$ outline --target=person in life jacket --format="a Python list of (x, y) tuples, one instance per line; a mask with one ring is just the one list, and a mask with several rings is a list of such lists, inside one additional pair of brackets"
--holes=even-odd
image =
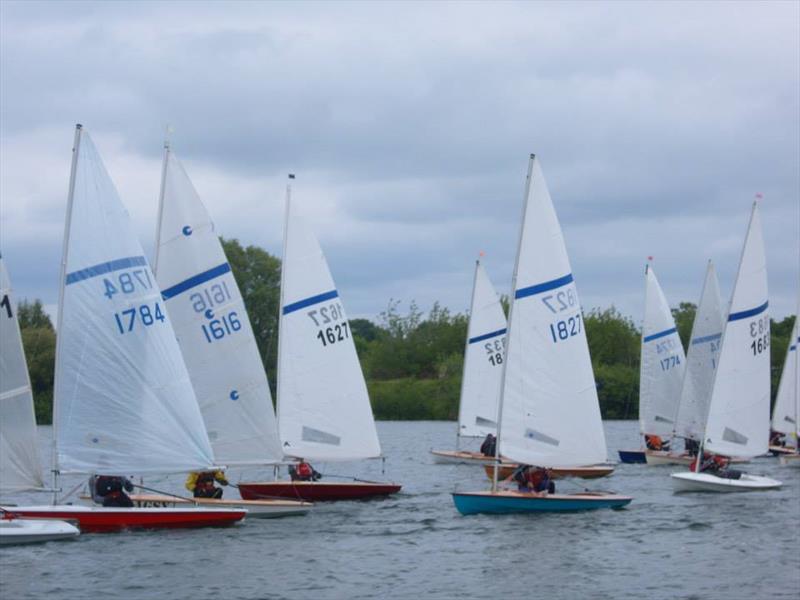
[(221, 499), (223, 495), (223, 489), (216, 487), (215, 482), (218, 482), (224, 486), (230, 485), (221, 470), (214, 471), (210, 471), (194, 472), (190, 473), (186, 480), (185, 487), (192, 492), (194, 497), (203, 498)]
[(697, 441), (690, 438), (685, 438), (684, 441), (685, 448), (685, 452), (691, 456), (695, 456), (696, 457), (699, 450), (699, 444)]
[(520, 465), (514, 471), (504, 482), (515, 481), (518, 485), (518, 491), (530, 493), (539, 496), (543, 496), (555, 493), (555, 485), (551, 478), (551, 474), (549, 469), (527, 465)]
[(496, 452), (496, 438), (493, 434), (489, 433), (483, 441), (480, 447), (480, 451), (483, 456), (494, 457)]
[(648, 450), (659, 451), (669, 451), (670, 447), (670, 442), (662, 440), (660, 436), (653, 434), (645, 434), (644, 437), (646, 446)]
[(317, 471), (308, 463), (302, 460), (296, 467), (290, 465), (288, 471), (292, 481), (317, 481), (322, 478), (322, 474)]
[(132, 492), (134, 488), (133, 484), (128, 478), (120, 476), (92, 475), (89, 480), (89, 487), (93, 500), (97, 503), (105, 507), (133, 507), (134, 505), (130, 498), (125, 492)]

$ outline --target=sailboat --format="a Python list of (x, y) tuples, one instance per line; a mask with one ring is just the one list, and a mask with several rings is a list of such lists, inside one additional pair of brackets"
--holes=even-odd
[[(32, 392), (11, 285), (4, 260), (0, 255), (0, 493), (6, 494), (24, 491), (45, 489), (36, 437), (36, 425)], [(73, 538), (81, 533), (76, 527), (64, 521), (48, 519), (29, 519), (16, 517), (12, 506), (7, 507), (0, 516), (0, 545), (30, 543)]]
[(494, 463), (494, 456), (485, 456), (479, 452), (472, 452), (460, 449), (461, 438), (484, 438), (488, 434), (496, 434), (496, 422), (497, 406), (505, 347), (506, 319), (500, 300), (480, 261), (476, 260), (462, 380), (457, 433), (457, 451), (431, 450), (437, 463)]
[[(366, 385), (355, 348), (347, 316), (316, 236), (301, 216), (296, 212), (291, 200), (291, 185), (287, 185), (279, 329), (277, 408), (278, 427), (284, 455), (300, 460), (331, 462), (342, 462), (381, 457), (381, 451)], [(281, 481), (238, 484), (244, 499), (272, 496), (295, 498), (312, 501), (353, 499), (389, 495), (402, 489), (398, 484), (356, 480), (347, 482), (309, 481)]]
[[(672, 433), (685, 369), (685, 355), (670, 308), (651, 265), (647, 264), (645, 268), (645, 312), (642, 330), (640, 372), (639, 412), (640, 432), (643, 436), (657, 436), (665, 438)], [(641, 452), (646, 463), (664, 460), (670, 462), (670, 452), (648, 449)], [(631, 450), (619, 452), (622, 462), (643, 462)]]
[(777, 448), (782, 450), (779, 461), (782, 465), (800, 467), (800, 368), (798, 368), (798, 346), (800, 342), (800, 307), (799, 305), (789, 343), (776, 398), (772, 419), (772, 430), (782, 433), (785, 437), (785, 445)]
[[(498, 411), (497, 455), (520, 463), (545, 467), (573, 467), (604, 462), (606, 458), (606, 445), (581, 309), (560, 226), (538, 160), (531, 154), (528, 171), (521, 230), (512, 286), (513, 291)], [(552, 494), (541, 496), (498, 488), (496, 470), (490, 491), (452, 493), (455, 505), (461, 514), (567, 511), (623, 507), (632, 501), (631, 497), (602, 493)]]
[[(75, 134), (60, 278), (54, 399), (53, 490), (58, 490), (58, 473), (110, 475), (130, 474), (145, 475), (209, 469), (213, 464), (213, 455), (200, 411), (159, 289), (114, 186), (87, 132), (78, 124)], [(54, 492), (53, 505), (15, 507), (13, 512), (25, 516), (76, 520), (82, 531), (110, 531), (134, 528), (168, 528), (230, 525), (245, 518), (246, 510), (235, 508), (135, 508), (58, 505), (58, 491)]]
[[(696, 463), (697, 471), (704, 451), (724, 456), (754, 457), (766, 453), (768, 446), (770, 394), (770, 322), (769, 318), (766, 261), (760, 215), (757, 203), (754, 202), (720, 347), (718, 364), (715, 371), (702, 445)], [(782, 486), (781, 482), (764, 476), (742, 473), (739, 479), (722, 477), (706, 472), (683, 472), (671, 474), (676, 491), (734, 492), (772, 489)]]
[[(277, 464), (283, 459), (268, 382), (244, 302), (210, 217), (185, 170), (167, 142), (165, 146), (155, 252), (154, 270), (186, 364), (210, 440), (216, 464), (224, 466), (260, 465)], [(304, 514), (313, 506), (307, 502), (279, 499), (240, 500), (193, 498), (193, 502), (214, 506), (240, 506), (248, 509), (250, 517), (271, 517)], [(133, 500), (146, 503), (174, 504), (182, 501), (178, 497), (140, 495)]]

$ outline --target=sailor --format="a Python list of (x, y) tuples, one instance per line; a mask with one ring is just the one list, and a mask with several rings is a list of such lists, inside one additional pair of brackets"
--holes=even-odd
[(530, 493), (539, 496), (544, 496), (555, 493), (555, 485), (551, 478), (551, 473), (549, 469), (527, 465), (519, 465), (510, 476), (506, 478), (505, 482), (516, 481), (518, 485), (518, 491)]
[(133, 502), (125, 492), (132, 492), (134, 488), (133, 484), (128, 478), (120, 476), (92, 475), (89, 480), (89, 486), (92, 497), (95, 502), (105, 507), (133, 507)]
[(317, 471), (308, 463), (302, 460), (296, 467), (292, 466), (289, 466), (289, 474), (292, 481), (317, 481), (322, 478), (322, 474)]
[(489, 433), (483, 441), (480, 447), (480, 451), (483, 456), (494, 457), (496, 452), (496, 438), (493, 434)]
[(185, 486), (188, 490), (192, 492), (194, 497), (203, 498), (221, 499), (223, 495), (223, 489), (215, 486), (215, 482), (217, 482), (226, 487), (229, 483), (220, 469), (212, 471), (192, 472), (187, 478)]
[(685, 438), (684, 441), (685, 448), (685, 452), (691, 456), (697, 456), (699, 449), (699, 444), (697, 441), (690, 438)]
[(645, 434), (644, 437), (646, 446), (648, 450), (657, 451), (669, 451), (670, 447), (669, 441), (664, 441), (660, 436), (653, 434)]

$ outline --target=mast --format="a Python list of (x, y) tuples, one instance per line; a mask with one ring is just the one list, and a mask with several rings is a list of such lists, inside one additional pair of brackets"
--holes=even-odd
[[(59, 299), (57, 317), (56, 357), (54, 379), (54, 390), (59, 388), (57, 383), (61, 375), (60, 361), (58, 359), (62, 345), (64, 292), (71, 225), (72, 212), (80, 141), (82, 130), (82, 124), (76, 124), (73, 147), (65, 222), (65, 230), (62, 248), (62, 257), (59, 278)], [(54, 394), (53, 403), (53, 413), (52, 417), (53, 429), (51, 448), (52, 482), (52, 504), (56, 506), (58, 498), (58, 475), (59, 471), (57, 446), (58, 432), (58, 402)]]
[(515, 264), (512, 276), (511, 297), (509, 308), (505, 353), (503, 364), (497, 414), (497, 431), (493, 472), (492, 479), (492, 492), (497, 491), (499, 461), (500, 457), (500, 445), (502, 422), (502, 415), (505, 392), (505, 385), (506, 373), (512, 337), (513, 309), (514, 305), (520, 256), (530, 191), (533, 167), (535, 159), (535, 154), (530, 154), (528, 171), (526, 181), (521, 222)]
[(277, 380), (281, 377), (281, 368), (283, 340), (281, 333), (281, 329), (284, 301), (286, 261), (290, 206), (291, 202), (291, 181), (295, 179), (295, 174), (288, 174), (286, 188), (284, 231), (281, 264), (281, 269), (278, 324), (278, 344), (276, 378), (276, 416), (278, 431), (279, 443), (280, 441), (280, 417), (281, 399), (280, 388), (277, 384)]
[[(460, 393), (459, 410), (459, 416), (457, 424), (457, 440), (456, 449), (460, 451), (460, 446), (462, 413), (463, 407), (461, 402), (463, 401), (466, 376), (467, 363), (466, 359), (469, 348), (469, 322), (467, 328), (467, 333), (465, 337), (464, 364), (462, 370), (462, 377)], [(473, 281), (473, 286), (470, 311), (470, 322), (473, 317), (475, 309), (475, 298), (477, 282), (478, 269), (480, 265), (480, 259), (475, 260), (475, 267)]]
[(160, 188), (159, 197), (159, 203), (155, 243), (155, 250), (153, 268), (153, 273), (157, 275), (158, 269), (158, 262), (160, 250), (161, 229), (163, 218), (163, 208), (165, 195), (167, 168), (170, 151), (170, 142), (167, 137), (164, 142), (164, 150)]

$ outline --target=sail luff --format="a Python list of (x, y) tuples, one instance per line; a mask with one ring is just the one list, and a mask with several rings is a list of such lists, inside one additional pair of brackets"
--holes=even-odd
[[(469, 350), (469, 340), (470, 336), (468, 323), (467, 334), (465, 339), (464, 356), (465, 358), (462, 370), (462, 377), (460, 389), (459, 415), (457, 425), (457, 448), (462, 435), (461, 430), (465, 422), (465, 412), (464, 401), (465, 383), (467, 376), (467, 358)], [(480, 264), (480, 260), (476, 260), (473, 278), (473, 284), (470, 307), (470, 322), (474, 313), (476, 301), (478, 271)]]
[(800, 339), (800, 332), (797, 315), (795, 320), (789, 341), (776, 397), (771, 425), (772, 429), (785, 435), (787, 441), (797, 446), (796, 432), (798, 427), (797, 418), (798, 407), (797, 390), (797, 375), (798, 339)]

